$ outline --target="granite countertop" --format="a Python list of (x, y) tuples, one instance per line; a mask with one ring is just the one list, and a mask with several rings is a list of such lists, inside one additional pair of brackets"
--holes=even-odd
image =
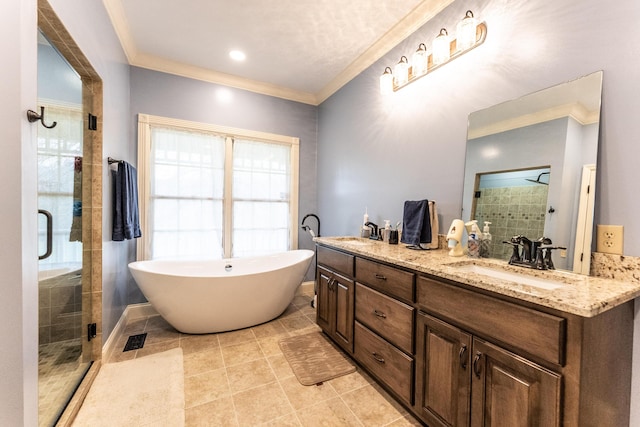
[[(477, 259), (466, 257), (450, 257), (447, 249), (421, 251), (408, 249), (403, 244), (393, 245), (384, 242), (355, 237), (318, 237), (313, 240), (319, 244), (345, 250), (362, 256), (448, 279), (478, 288), (584, 317), (592, 317), (640, 296), (640, 284), (627, 281), (580, 275), (564, 271), (553, 270), (541, 271), (508, 265), (505, 261), (493, 259)], [(554, 289), (544, 289), (538, 286), (518, 283), (481, 274), (470, 270), (469, 265), (487, 267), (520, 275), (527, 281), (543, 280), (550, 284), (562, 284)]]

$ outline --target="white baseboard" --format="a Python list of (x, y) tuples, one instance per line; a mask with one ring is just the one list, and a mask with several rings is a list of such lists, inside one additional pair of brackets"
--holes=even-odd
[(130, 320), (156, 315), (159, 313), (152, 307), (150, 303), (131, 304), (127, 306), (102, 348), (102, 360), (107, 362), (109, 357), (115, 349), (115, 346), (119, 338), (123, 333), (126, 326)]

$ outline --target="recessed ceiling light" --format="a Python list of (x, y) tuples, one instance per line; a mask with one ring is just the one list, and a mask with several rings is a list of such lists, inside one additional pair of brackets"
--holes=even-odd
[(246, 57), (245, 53), (239, 50), (233, 50), (229, 52), (229, 55), (233, 60), (238, 61), (243, 61), (247, 58)]

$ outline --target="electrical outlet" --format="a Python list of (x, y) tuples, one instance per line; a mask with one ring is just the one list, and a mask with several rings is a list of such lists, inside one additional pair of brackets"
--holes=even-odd
[(619, 225), (597, 225), (597, 252), (621, 255), (623, 254), (623, 226)]

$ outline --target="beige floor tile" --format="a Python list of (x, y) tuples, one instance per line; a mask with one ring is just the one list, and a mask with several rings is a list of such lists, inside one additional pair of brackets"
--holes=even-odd
[(166, 320), (159, 315), (149, 317), (145, 327), (145, 331), (149, 331), (158, 329), (171, 330), (175, 330)]
[(208, 371), (201, 374), (185, 377), (185, 407), (188, 408), (198, 406), (221, 398), (231, 396), (226, 370), (222, 368), (216, 370)]
[(256, 338), (258, 339), (282, 335), (285, 336), (287, 335), (287, 331), (281, 323), (276, 321), (265, 323), (251, 328)]
[(317, 404), (313, 406), (305, 408), (296, 412), (299, 419), (304, 427), (319, 427), (330, 426), (335, 427), (350, 426), (362, 426), (354, 414), (341, 399), (338, 397)]
[(293, 304), (290, 304), (287, 308), (278, 318), (280, 320), (294, 316), (298, 316), (301, 314), (300, 311), (300, 307)]
[(250, 362), (239, 364), (226, 368), (232, 394), (252, 388), (274, 382), (276, 378), (269, 364), (265, 358), (261, 358)]
[(346, 375), (341, 376), (333, 379), (328, 382), (335, 390), (339, 395), (349, 392), (367, 385), (374, 381), (360, 369), (357, 369), (356, 372)]
[(184, 368), (185, 376), (189, 376), (206, 372), (212, 370), (223, 368), (224, 364), (220, 348), (212, 348), (201, 351), (184, 354)]
[(155, 343), (151, 343), (147, 344), (145, 340), (144, 347), (138, 350), (137, 349), (136, 358), (142, 357), (153, 354), (158, 353), (179, 347), (179, 339), (175, 338), (177, 339), (167, 340)]
[(258, 342), (263, 352), (266, 356), (281, 355), (282, 351), (278, 344), (280, 340), (289, 336), (289, 334), (284, 335), (274, 336), (259, 339)]
[(148, 319), (146, 318), (135, 319), (130, 322), (129, 321), (123, 330), (122, 334), (125, 338), (131, 335), (135, 335), (143, 333), (145, 331), (145, 327), (147, 323)]
[(145, 340), (145, 346), (155, 344), (166, 341), (174, 340), (178, 340), (181, 338), (181, 334), (174, 329), (167, 329), (157, 328), (147, 332), (147, 336)]
[(306, 295), (299, 295), (293, 298), (292, 304), (293, 304), (299, 307), (309, 306), (311, 308), (310, 303), (313, 298), (312, 296)]
[(219, 340), (217, 334), (193, 335), (186, 335), (182, 334), (180, 341), (180, 345), (183, 350), (183, 354), (188, 354), (193, 352), (197, 352), (209, 349), (220, 348)]
[(250, 327), (246, 329), (236, 330), (237, 331), (226, 332), (218, 334), (219, 341), (221, 347), (236, 345), (242, 343), (255, 341), (256, 337)]
[(252, 426), (274, 420), (293, 412), (293, 410), (286, 396), (277, 382), (268, 384), (247, 390), (233, 395), (233, 399), (237, 414), (240, 426)]
[(409, 427), (422, 426), (422, 424), (416, 419), (410, 415), (405, 415), (404, 417), (397, 420), (387, 425), (386, 427)]
[(302, 425), (298, 419), (297, 415), (293, 412), (282, 417), (277, 418), (271, 421), (261, 424), (261, 427), (302, 427)]
[(294, 333), (311, 328), (315, 326), (305, 315), (300, 315), (279, 319), (287, 331), (291, 333)]
[(289, 364), (283, 354), (278, 354), (267, 357), (267, 359), (270, 365), (278, 380), (280, 380), (291, 377), (295, 375)]
[(355, 390), (341, 395), (342, 399), (350, 409), (365, 426), (383, 426), (404, 416), (406, 413), (399, 404), (390, 398), (385, 396), (386, 394), (372, 385), (368, 385)]
[(221, 348), (224, 362), (227, 367), (248, 362), (257, 359), (262, 359), (266, 356), (262, 351), (257, 341), (252, 341)]
[(225, 397), (200, 405), (185, 410), (185, 427), (208, 427), (218, 426), (231, 427), (238, 426), (234, 405), (231, 397)]
[(295, 410), (299, 410), (316, 404), (319, 402), (338, 397), (338, 395), (332, 387), (328, 384), (305, 386), (301, 384), (296, 377), (291, 377), (279, 381), (284, 391)]

